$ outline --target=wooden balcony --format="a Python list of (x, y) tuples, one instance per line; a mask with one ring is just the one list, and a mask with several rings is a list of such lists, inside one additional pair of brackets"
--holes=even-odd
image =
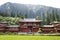
[(5, 27), (9, 24), (7, 22), (0, 22), (0, 27)]
[(19, 26), (17, 25), (11, 25), (6, 27), (6, 31), (14, 32), (18, 32), (19, 30)]

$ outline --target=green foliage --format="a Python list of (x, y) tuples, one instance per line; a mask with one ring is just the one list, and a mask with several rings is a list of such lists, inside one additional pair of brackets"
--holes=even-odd
[(21, 19), (24, 19), (26, 17), (22, 15), (21, 17), (20, 15)]
[(60, 36), (28, 36), (16, 35), (0, 35), (0, 40), (60, 40)]
[(42, 16), (43, 15), (42, 19), (43, 17), (42, 21), (42, 25), (45, 24), (46, 24), (45, 21), (45, 14), (43, 12)]
[(6, 34), (9, 35), (17, 35), (17, 32), (5, 32), (5, 36)]
[(1, 32), (0, 31), (0, 35), (5, 35), (5, 33)]
[(15, 17), (15, 15), (12, 11), (11, 13), (11, 17)]
[[(8, 15), (8, 10), (6, 9), (6, 11), (3, 13), (0, 11), (0, 21), (7, 21), (10, 24), (14, 25), (14, 24), (19, 24), (17, 23), (18, 22), (19, 18), (24, 19), (24, 18), (28, 18), (28, 15), (27, 14), (23, 15), (23, 13), (19, 12), (16, 15), (12, 11), (10, 16)], [(42, 12), (40, 16), (36, 16), (36, 18), (37, 20), (42, 20), (42, 24), (46, 24), (47, 25), (47, 24), (50, 24), (50, 22), (52, 22), (52, 21), (59, 21), (60, 22), (60, 17), (58, 13), (57, 9), (53, 9), (51, 13), (48, 12), (48, 10), (46, 12), (43, 12), (43, 13)], [(11, 16), (11, 17), (10, 17)]]
[(4, 15), (0, 10), (0, 16), (4, 16)]
[(40, 17), (38, 16), (36, 16), (36, 20), (40, 20)]
[(28, 16), (29, 15), (25, 14), (25, 18), (28, 18)]
[(3, 22), (5, 21), (8, 22), (9, 25), (13, 25), (18, 24), (18, 22), (20, 18), (16, 17), (4, 17), (0, 16), (0, 21)]
[[(57, 11), (57, 9), (53, 9), (51, 13), (48, 12), (48, 9), (47, 11), (42, 13), (41, 17), (42, 15), (42, 19), (40, 20), (42, 20), (42, 24), (47, 25), (48, 24), (49, 26), (50, 22), (55, 21), (59, 21), (60, 23), (60, 17)], [(37, 18), (39, 21), (40, 17), (40, 16), (36, 16), (36, 20)]]

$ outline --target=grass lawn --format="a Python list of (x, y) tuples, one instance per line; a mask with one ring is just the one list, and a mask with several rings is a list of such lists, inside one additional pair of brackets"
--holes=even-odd
[(60, 40), (60, 36), (28, 36), (16, 35), (0, 35), (0, 40)]

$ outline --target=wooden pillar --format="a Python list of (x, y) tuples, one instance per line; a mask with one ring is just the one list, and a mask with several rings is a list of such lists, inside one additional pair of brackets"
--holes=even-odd
[(58, 33), (57, 30), (57, 28), (54, 28), (54, 32), (57, 33)]

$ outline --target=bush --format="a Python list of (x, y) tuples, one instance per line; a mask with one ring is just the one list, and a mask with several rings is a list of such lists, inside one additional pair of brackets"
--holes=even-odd
[(11, 35), (16, 35), (18, 33), (16, 32), (7, 32), (4, 34)]
[(4, 35), (6, 33), (0, 32), (0, 35)]
[(14, 25), (18, 24), (19, 18), (17, 17), (4, 17), (0, 16), (0, 21), (3, 22), (5, 21), (8, 22), (9, 25)]

